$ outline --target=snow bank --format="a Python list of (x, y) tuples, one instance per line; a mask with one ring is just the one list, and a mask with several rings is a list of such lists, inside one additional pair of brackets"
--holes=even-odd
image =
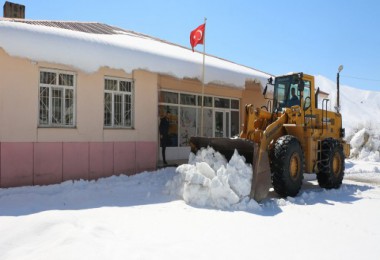
[(26, 215), (49, 210), (74, 210), (91, 208), (112, 207), (123, 207), (167, 202), (168, 200), (161, 195), (164, 185), (175, 176), (175, 168), (167, 168), (152, 172), (144, 172), (131, 176), (123, 175), (107, 177), (89, 181), (85, 180), (68, 181), (58, 184), (42, 186), (28, 186), (4, 189), (0, 189), (0, 217), (5, 215), (11, 216)]
[[(10, 55), (25, 58), (36, 61), (42, 61), (68, 65), (88, 73), (92, 73), (104, 66), (116, 69), (122, 69), (128, 73), (136, 69), (143, 69), (154, 72), (173, 75), (179, 78), (201, 78), (203, 58), (202, 54), (183, 47), (138, 34), (117, 31), (112, 35), (93, 34), (37, 25), (33, 25), (14, 22), (4, 20), (0, 20), (0, 46)], [(230, 85), (244, 89), (246, 80), (253, 80), (265, 86), (267, 80), (271, 75), (231, 62), (211, 56), (206, 56), (205, 83), (213, 82)], [(29, 44), (25, 49), (25, 42)]]
[(380, 133), (375, 131), (372, 129), (363, 128), (363, 129), (357, 131), (356, 133), (349, 137), (350, 139), (351, 152), (351, 157), (365, 161), (380, 161)]
[(220, 209), (261, 209), (256, 201), (249, 199), (252, 177), (252, 169), (251, 165), (245, 163), (245, 159), (238, 154), (236, 150), (233, 156), (229, 162), (218, 152), (209, 147), (198, 152), (197, 155), (191, 154), (189, 160), (189, 164), (183, 164), (176, 169), (177, 175), (165, 185), (170, 193), (179, 195), (185, 202), (195, 206), (208, 207), (212, 207)]

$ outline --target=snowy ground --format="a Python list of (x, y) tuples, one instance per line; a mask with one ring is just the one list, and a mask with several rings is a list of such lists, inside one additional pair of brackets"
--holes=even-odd
[(85, 181), (67, 182), (57, 185), (0, 189), (0, 259), (261, 259), (378, 259), (380, 252), (378, 245), (380, 238), (380, 162), (371, 162), (347, 160), (345, 181), (340, 189), (327, 191), (318, 187), (315, 175), (305, 175), (304, 187), (296, 198), (281, 199), (272, 193), (270, 197), (262, 203), (242, 210), (233, 208), (222, 210), (207, 206), (201, 207), (190, 205), (171, 193), (170, 183), (178, 176), (175, 168), (167, 168), (154, 172), (144, 173), (129, 177), (125, 176), (112, 177), (95, 181)]

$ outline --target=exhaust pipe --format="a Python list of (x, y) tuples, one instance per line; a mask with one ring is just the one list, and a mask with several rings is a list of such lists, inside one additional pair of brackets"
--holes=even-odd
[(338, 69), (337, 78), (337, 101), (336, 108), (338, 114), (340, 111), (340, 86), (339, 81), (340, 73), (343, 69), (343, 65), (340, 65)]

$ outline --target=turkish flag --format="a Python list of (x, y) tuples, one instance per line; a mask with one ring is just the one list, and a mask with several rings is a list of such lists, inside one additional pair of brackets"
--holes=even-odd
[(206, 24), (203, 24), (201, 25), (195, 29), (190, 33), (190, 43), (192, 47), (193, 53), (194, 51), (194, 47), (198, 44), (202, 44), (204, 43), (204, 39), (205, 27)]

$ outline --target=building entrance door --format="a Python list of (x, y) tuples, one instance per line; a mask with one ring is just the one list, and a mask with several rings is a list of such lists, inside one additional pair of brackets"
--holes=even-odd
[(214, 113), (214, 137), (230, 137), (230, 113), (229, 111), (219, 110), (215, 110)]

